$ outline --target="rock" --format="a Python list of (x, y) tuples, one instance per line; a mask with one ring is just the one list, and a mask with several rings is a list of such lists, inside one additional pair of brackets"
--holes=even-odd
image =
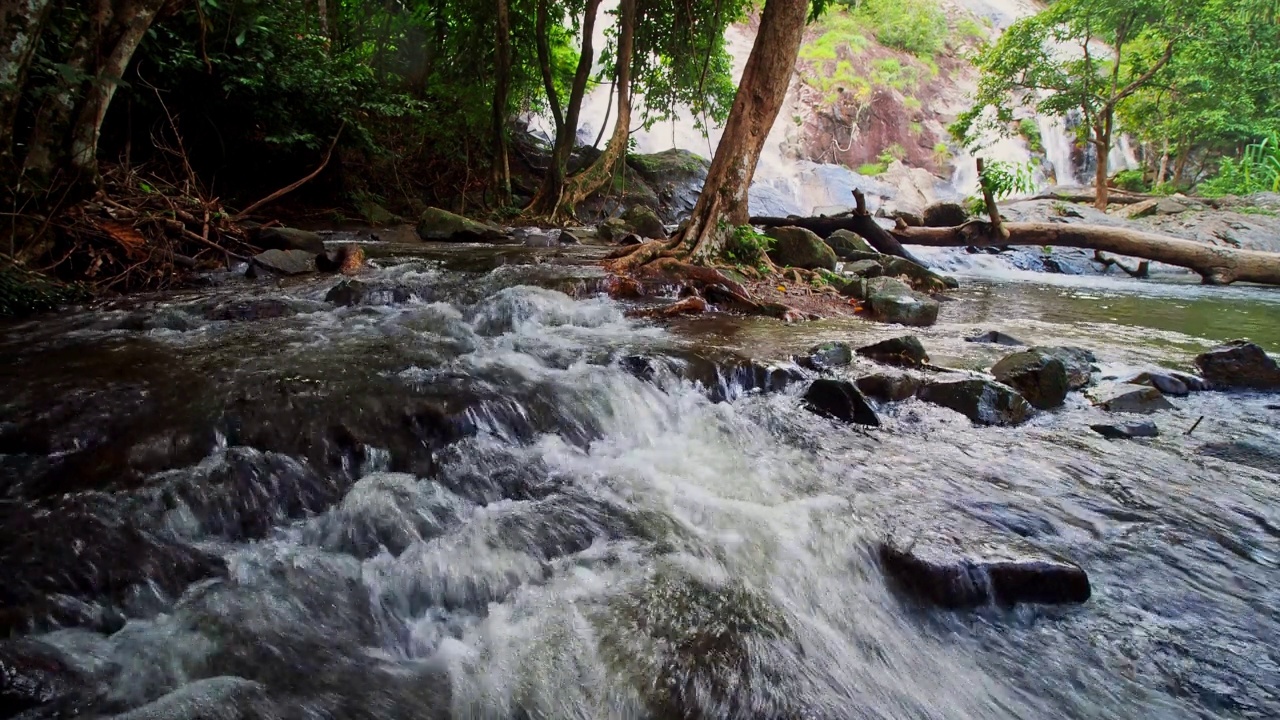
[(794, 227), (780, 227), (767, 229), (765, 234), (775, 241), (773, 248), (767, 252), (771, 260), (781, 266), (814, 270), (818, 269), (835, 270), (837, 262), (836, 254), (823, 240), (814, 233), (806, 229)]
[(967, 342), (993, 344), (1008, 346), (1025, 346), (1028, 344), (999, 331), (989, 331), (982, 334), (963, 338)]
[(349, 243), (316, 256), (315, 260), (316, 268), (322, 272), (338, 272), (348, 275), (356, 274), (364, 265), (365, 257), (363, 248), (359, 244)]
[(296, 275), (317, 272), (316, 254), (305, 250), (278, 250), (272, 249), (256, 255), (251, 259), (250, 268), (261, 268), (269, 272), (281, 275)]
[(253, 239), (253, 243), (264, 250), (300, 250), (308, 252), (312, 255), (323, 253), (325, 249), (323, 239), (319, 234), (308, 231), (284, 227), (260, 228)]
[(607, 243), (612, 243), (622, 239), (624, 236), (632, 234), (625, 222), (619, 218), (608, 218), (599, 225), (596, 230), (598, 237), (603, 241)]
[(694, 153), (680, 149), (670, 149), (655, 154), (639, 155), (627, 155), (626, 162), (649, 186), (655, 194), (660, 217), (670, 222), (690, 215), (695, 207), (701, 190), (705, 183), (710, 161)]
[(1145, 372), (1121, 382), (1128, 384), (1153, 386), (1166, 396), (1181, 397), (1187, 396), (1190, 392), (1190, 388), (1182, 381), (1172, 376), (1158, 372)]
[(859, 378), (855, 383), (858, 389), (866, 396), (881, 402), (900, 402), (915, 396), (919, 390), (922, 384), (919, 379), (909, 375), (901, 375), (897, 376), (880, 374)]
[(811, 215), (814, 217), (847, 217), (853, 214), (855, 208), (845, 205), (827, 205), (813, 208)]
[(992, 426), (1017, 426), (1029, 419), (1033, 411), (1032, 406), (1012, 388), (983, 378), (958, 381), (930, 383), (921, 388), (918, 395), (924, 401), (961, 413), (977, 424)]
[(361, 216), (370, 224), (376, 227), (383, 227), (401, 221), (401, 218), (392, 213), (383, 206), (378, 203), (371, 200), (365, 200), (357, 204), (357, 208)]
[(112, 716), (112, 720), (268, 720), (279, 717), (279, 711), (270, 704), (266, 687), (258, 682), (238, 677), (220, 676), (191, 682), (152, 702), (127, 712)]
[(1162, 215), (1174, 215), (1186, 212), (1190, 209), (1187, 205), (1171, 198), (1160, 198), (1155, 207), (1155, 214)]
[(858, 300), (865, 300), (867, 297), (867, 285), (868, 279), (859, 277), (854, 277), (839, 288), (840, 293), (846, 297), (854, 298)]
[(1092, 424), (1089, 428), (1108, 439), (1126, 439), (1158, 437), (1159, 432), (1155, 423), (1151, 421), (1141, 421), (1127, 424)]
[(802, 356), (795, 358), (796, 362), (802, 367), (813, 370), (822, 370), (850, 364), (853, 359), (853, 350), (847, 343), (839, 342), (827, 342), (812, 347)]
[(1236, 440), (1206, 444), (1199, 449), (1200, 454), (1262, 470), (1268, 472), (1280, 474), (1280, 451), (1273, 446), (1246, 440)]
[(1275, 361), (1258, 345), (1244, 340), (1236, 340), (1212, 349), (1198, 356), (1195, 361), (1204, 378), (1215, 388), (1229, 389), (1280, 390), (1280, 369)]
[(932, 204), (925, 208), (921, 219), (924, 227), (953, 227), (961, 225), (969, 221), (969, 213), (961, 204), (954, 202), (941, 202)]
[(857, 388), (847, 381), (823, 378), (814, 381), (804, 395), (804, 400), (809, 410), (823, 416), (833, 418), (844, 422), (872, 426), (880, 426), (878, 417)]
[(938, 302), (915, 292), (901, 282), (891, 278), (882, 277), (866, 280), (865, 299), (871, 311), (871, 317), (881, 322), (901, 324), (911, 326), (929, 326), (936, 322), (940, 307)]
[(1190, 392), (1199, 392), (1211, 390), (1212, 386), (1202, 378), (1191, 374), (1174, 371), (1168, 371), (1167, 374), (1171, 377), (1183, 383)]
[(917, 368), (929, 363), (929, 358), (920, 340), (914, 336), (908, 335), (883, 341), (857, 349), (856, 353), (860, 356), (866, 357), (880, 363), (902, 367)]
[(644, 206), (637, 205), (630, 208), (624, 213), (621, 219), (626, 223), (629, 231), (648, 239), (665, 239), (667, 235), (664, 225), (653, 210)]
[(560, 244), (583, 244), (589, 242), (592, 238), (592, 231), (585, 228), (568, 228), (561, 231), (559, 237)]
[(1116, 216), (1128, 219), (1138, 219), (1150, 216), (1156, 214), (1158, 206), (1160, 202), (1161, 198), (1152, 198), (1140, 202), (1131, 204), (1116, 211)]
[(1089, 396), (1096, 405), (1110, 412), (1119, 412), (1141, 414), (1150, 414), (1158, 411), (1172, 409), (1174, 407), (1156, 387), (1118, 383), (1108, 383), (1090, 391)]
[(290, 316), (300, 312), (288, 302), (277, 298), (265, 298), (261, 299), (229, 301), (212, 308), (207, 315), (208, 319), (215, 321), (236, 322), (250, 322)]
[(1043, 554), (1033, 548), (1014, 542), (1005, 547), (999, 543), (983, 542), (974, 544), (982, 550), (978, 553), (965, 547), (950, 537), (941, 535), (935, 538), (914, 539), (908, 544), (890, 539), (880, 544), (879, 559), (886, 574), (903, 590), (919, 599), (947, 609), (975, 608), (992, 603), (1007, 606), (1023, 603), (1050, 604), (1076, 604), (1086, 602), (1091, 596), (1090, 582), (1084, 570), (1078, 566)]
[(413, 296), (413, 289), (402, 285), (395, 285), (388, 287), (380, 287), (358, 280), (344, 280), (329, 290), (325, 297), (325, 301), (339, 306), (370, 305), (389, 305), (407, 303)]
[(417, 226), (420, 237), (428, 241), (453, 242), (501, 242), (511, 239), (508, 234), (495, 226), (475, 221), (459, 215), (437, 208), (429, 207), (420, 216)]
[(513, 237), (521, 244), (527, 247), (547, 248), (559, 245), (558, 233), (555, 237), (550, 233), (541, 230), (537, 228), (519, 228), (512, 232)]
[(864, 238), (851, 231), (842, 229), (831, 234), (825, 241), (840, 258), (844, 258), (849, 253), (878, 253)]
[(861, 260), (853, 263), (847, 264), (843, 267), (843, 272), (866, 278), (881, 277), (884, 273), (883, 267), (877, 260)]
[(906, 208), (892, 208), (885, 210), (884, 216), (896, 220), (900, 220), (906, 225), (910, 227), (919, 227), (924, 225), (923, 215), (920, 211)]
[(958, 281), (948, 276), (939, 275), (922, 266), (904, 258), (892, 256), (881, 256), (880, 261), (885, 275), (891, 277), (906, 278), (911, 287), (916, 290), (929, 293), (939, 292), (945, 289), (955, 289), (959, 287)]
[[(90, 691), (90, 680), (73, 667), (59, 650), (48, 644), (30, 639), (0, 640), (0, 716), (32, 718), (76, 717), (89, 708), (94, 699)], [(32, 715), (23, 715), (29, 711), (33, 711)]]
[(1063, 364), (1068, 376), (1068, 387), (1072, 390), (1078, 390), (1088, 386), (1092, 383), (1092, 379), (1096, 357), (1093, 352), (1085, 349), (1071, 346), (1063, 346), (1051, 347), (1037, 346), (1030, 349), (1034, 352), (1042, 353), (1060, 360)]
[(1016, 389), (1032, 406), (1043, 411), (1062, 406), (1069, 389), (1069, 381), (1067, 371), (1062, 361), (1041, 351), (1030, 350), (1009, 355), (998, 362), (990, 371), (997, 380)]

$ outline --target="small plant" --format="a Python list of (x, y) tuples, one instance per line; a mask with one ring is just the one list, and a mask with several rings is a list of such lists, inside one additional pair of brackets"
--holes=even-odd
[(954, 156), (949, 146), (944, 142), (938, 142), (933, 149), (933, 158), (935, 165), (942, 166), (950, 162)]
[(923, 134), (924, 130), (923, 125), (918, 122), (911, 122), (909, 126), (909, 132), (914, 136), (919, 136)]
[(1069, 212), (1069, 207), (1066, 202), (1060, 201), (1054, 201), (1051, 206), (1055, 215), (1060, 216), (1067, 216)]
[[(1035, 190), (1032, 163), (1018, 163), (1003, 161), (994, 161), (986, 164), (978, 180), (983, 188), (991, 193), (994, 199), (999, 200), (1017, 194), (1029, 194)], [(971, 213), (984, 216), (988, 211), (985, 200), (982, 196), (972, 196), (966, 200), (966, 204)]]
[(1019, 133), (1027, 142), (1029, 150), (1034, 153), (1041, 154), (1045, 152), (1042, 136), (1038, 122), (1030, 118), (1024, 118), (1018, 123)]
[(773, 239), (761, 233), (749, 224), (735, 227), (724, 247), (724, 258), (731, 263), (767, 269), (767, 253), (772, 248), (774, 243)]
[(1144, 192), (1149, 189), (1144, 172), (1140, 169), (1118, 171), (1114, 179), (1116, 186), (1120, 189), (1131, 192)]
[(887, 163), (866, 163), (858, 167), (856, 172), (861, 175), (871, 177), (880, 175), (887, 171)]
[(1275, 134), (1247, 146), (1239, 158), (1222, 158), (1217, 176), (1201, 184), (1200, 189), (1203, 194), (1210, 197), (1232, 194), (1237, 195), (1246, 195), (1258, 192), (1280, 192), (1280, 134)]

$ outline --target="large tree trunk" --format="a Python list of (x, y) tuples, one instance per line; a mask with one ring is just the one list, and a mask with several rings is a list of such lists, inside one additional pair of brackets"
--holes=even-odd
[(507, 120), (511, 79), (511, 59), (510, 24), (508, 0), (497, 0), (495, 25), (496, 65), (495, 91), (492, 110), (492, 126), (494, 147), (493, 164), (494, 181), (500, 206), (511, 202), (511, 187), (508, 151)]
[(49, 0), (0, 0), (0, 174), (6, 184), (11, 183), (17, 174), (14, 151), (16, 122), (23, 90), (37, 45), (49, 14), (51, 4)]
[(1008, 237), (995, 233), (991, 225), (983, 222), (973, 222), (950, 228), (898, 228), (889, 233), (902, 243), (939, 247), (995, 246), (1075, 247), (1097, 250), (1155, 261), (1190, 269), (1200, 274), (1205, 284), (1221, 285), (1238, 281), (1280, 285), (1280, 254), (1220, 247), (1183, 239), (1117, 227), (1050, 223), (1002, 223)]
[(569, 160), (575, 144), (581, 108), (594, 59), (593, 40), (594, 27), (597, 11), (601, 0), (587, 0), (582, 21), (581, 52), (568, 102), (564, 109), (562, 118), (555, 112), (558, 107), (558, 100), (550, 75), (550, 60), (547, 37), (547, 1), (542, 0), (539, 6), (537, 22), (539, 26), (538, 35), (539, 57), (543, 70), (544, 81), (553, 109), (553, 114), (557, 114), (557, 132), (550, 166), (527, 210), (530, 214), (538, 216), (552, 216), (559, 206), (564, 192)]
[(807, 0), (766, 0), (758, 33), (738, 87), (734, 102), (700, 197), (677, 249), (695, 262), (710, 263), (720, 254), (733, 226), (745, 225), (749, 221), (748, 192), (761, 151), (786, 95), (802, 38), (809, 4)]
[(1108, 114), (1104, 121), (1104, 125), (1094, 128), (1095, 136), (1094, 144), (1097, 157), (1095, 176), (1095, 208), (1105, 212), (1108, 206), (1108, 199), (1109, 159), (1111, 144), (1111, 130), (1112, 118)]
[(633, 55), (636, 14), (636, 0), (621, 0), (619, 10), (619, 23), (620, 29), (616, 68), (617, 118), (613, 132), (604, 152), (586, 169), (569, 179), (565, 187), (560, 205), (554, 215), (558, 218), (571, 217), (577, 204), (608, 183), (625, 158), (630, 138), (631, 104), (631, 68)]

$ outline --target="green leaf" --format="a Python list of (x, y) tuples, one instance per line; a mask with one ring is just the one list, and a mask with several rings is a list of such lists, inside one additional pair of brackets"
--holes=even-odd
[(247, 29), (240, 32), (236, 37), (234, 41), (237, 47), (243, 46), (247, 36)]

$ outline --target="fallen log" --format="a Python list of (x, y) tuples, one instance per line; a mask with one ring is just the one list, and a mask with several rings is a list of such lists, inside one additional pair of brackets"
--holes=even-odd
[[(1067, 189), (1055, 191), (1051, 190), (1033, 196), (1026, 199), (1033, 200), (1051, 200), (1075, 203), (1094, 203), (1096, 196), (1096, 191), (1089, 189)], [(1108, 204), (1126, 205), (1134, 204), (1158, 197), (1153, 195), (1127, 192), (1111, 188), (1108, 193)]]
[(856, 205), (855, 209), (850, 215), (831, 217), (792, 217), (784, 218), (763, 216), (751, 217), (749, 221), (752, 225), (764, 227), (800, 227), (811, 231), (824, 239), (839, 230), (849, 230), (861, 236), (880, 253), (901, 257), (924, 267), (929, 267), (905, 249), (900, 241), (879, 225), (866, 208), (865, 195), (859, 190), (855, 189), (853, 193)]
[(973, 221), (960, 226), (947, 228), (899, 227), (889, 233), (900, 243), (935, 247), (1002, 246), (1073, 247), (1113, 253), (1187, 268), (1199, 274), (1204, 284), (1223, 285), (1238, 281), (1280, 285), (1280, 254), (1221, 247), (1184, 239), (1118, 227), (1048, 223), (1003, 223), (1004, 233), (996, 233), (989, 222)]

